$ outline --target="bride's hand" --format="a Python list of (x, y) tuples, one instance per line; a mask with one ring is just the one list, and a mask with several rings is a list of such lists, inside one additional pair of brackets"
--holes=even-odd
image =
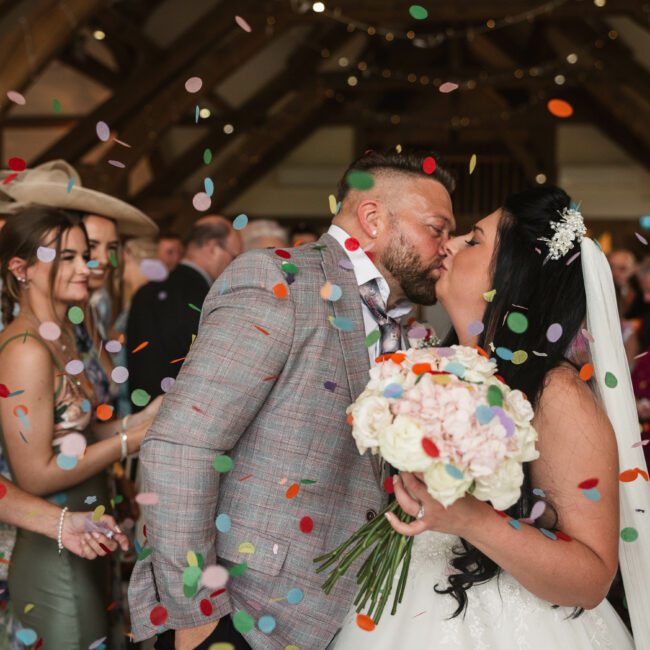
[(471, 526), (476, 525), (480, 517), (484, 513), (486, 508), (491, 510), (490, 506), (469, 495), (461, 498), (447, 508), (434, 499), (428, 492), (425, 483), (411, 473), (403, 472), (394, 477), (394, 485), (395, 497), (403, 511), (416, 518), (422, 505), (425, 516), (410, 523), (401, 522), (393, 513), (387, 513), (386, 516), (390, 524), (398, 533), (408, 536), (413, 536), (428, 530), (464, 537)]

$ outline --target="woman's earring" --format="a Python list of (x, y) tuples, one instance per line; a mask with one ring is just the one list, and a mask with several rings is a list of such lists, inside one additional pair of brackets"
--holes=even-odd
[(377, 235), (377, 230), (373, 230), (373, 233), (372, 233), (375, 238)]

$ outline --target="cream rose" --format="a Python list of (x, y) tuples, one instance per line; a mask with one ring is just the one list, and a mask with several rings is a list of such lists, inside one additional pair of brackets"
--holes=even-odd
[(406, 415), (397, 415), (392, 423), (379, 432), (379, 442), (382, 454), (386, 461), (399, 470), (414, 472), (422, 472), (431, 465), (433, 459), (424, 452), (421, 442), (425, 432), (417, 421)]
[(370, 391), (366, 391), (346, 410), (353, 416), (353, 428), (352, 433), (360, 454), (364, 453), (369, 449), (376, 455), (379, 445), (379, 432), (389, 427), (393, 419), (390, 409), (390, 403), (388, 399), (374, 394)]
[(522, 392), (518, 390), (511, 390), (505, 397), (505, 403), (508, 413), (519, 427), (523, 427), (527, 426), (533, 418), (534, 414), (531, 404), (524, 396)]
[(501, 464), (497, 470), (488, 476), (482, 477), (476, 479), (476, 485), (473, 495), (478, 499), (485, 501), (490, 501), (496, 510), (505, 510), (515, 504), (520, 497), (520, 489), (524, 479), (524, 475), (522, 467), (520, 463), (512, 459), (508, 459)]
[(454, 352), (454, 356), (446, 359), (442, 365), (443, 369), (449, 363), (454, 361), (462, 364), (465, 368), (464, 379), (471, 382), (482, 382), (493, 376), (497, 372), (496, 364), (490, 361), (478, 353), (475, 349), (465, 346), (452, 346)]
[(470, 479), (458, 479), (453, 477), (445, 468), (444, 462), (434, 462), (424, 473), (424, 480), (430, 495), (444, 506), (447, 507), (451, 505), (458, 499), (465, 495), (472, 482)]

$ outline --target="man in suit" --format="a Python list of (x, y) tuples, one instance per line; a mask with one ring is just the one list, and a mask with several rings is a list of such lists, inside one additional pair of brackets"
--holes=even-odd
[[(425, 156), (415, 153), (366, 154), (352, 165), (339, 186), (340, 210), (329, 231), (316, 243), (288, 250), (255, 250), (240, 256), (215, 283), (205, 301), (197, 339), (142, 446), (145, 491), (157, 493), (160, 501), (145, 511), (151, 554), (135, 567), (128, 593), (135, 641), (159, 634), (156, 648), (186, 650), (227, 642), (235, 648), (321, 650), (327, 647), (351, 605), (356, 587), (353, 569), (342, 577), (330, 597), (321, 590), (323, 578), (315, 573), (313, 559), (335, 547), (383, 508), (386, 502), (381, 464), (377, 456), (359, 455), (346, 422), (346, 407), (360, 394), (368, 380), (368, 371), (376, 356), (401, 347), (400, 317), (410, 308), (403, 301), (432, 304), (445, 246), (454, 225), (450, 195), (454, 183), (440, 167), (431, 175), (423, 172)], [(370, 190), (351, 187), (358, 178), (374, 181)], [(380, 338), (368, 348), (364, 339), (378, 329)]]
[[(202, 304), (212, 284), (229, 264), (241, 253), (241, 239), (229, 221), (222, 216), (213, 215), (200, 218), (194, 225), (186, 240), (186, 254), (182, 260), (163, 282), (149, 282), (134, 295), (127, 325), (127, 345), (130, 390), (141, 388), (154, 397), (164, 392), (161, 383), (165, 378), (176, 378), (198, 328)], [(147, 346), (133, 353), (143, 342), (148, 342)]]

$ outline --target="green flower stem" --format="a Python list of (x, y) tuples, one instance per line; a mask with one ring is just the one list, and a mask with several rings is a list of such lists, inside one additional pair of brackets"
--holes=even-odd
[(398, 606), (402, 601), (405, 590), (408, 574), (411, 558), (412, 547), (414, 538), (410, 537), (407, 542), (407, 543), (402, 564), (402, 569), (391, 613), (393, 616), (396, 612)]
[(368, 611), (369, 613), (373, 611), (382, 592), (382, 586), (391, 568), (393, 555), (398, 544), (400, 535), (393, 531), (394, 535), (391, 535), (385, 547), (385, 552), (382, 553), (382, 561), (381, 568), (377, 573), (374, 580), (371, 584), (368, 591), (369, 595), (372, 599)]
[(392, 554), (392, 561), (390, 566), (390, 570), (385, 580), (383, 593), (377, 609), (373, 617), (376, 624), (380, 619), (387, 603), (391, 592), (394, 579), (396, 573), (403, 549), (406, 544), (406, 538), (400, 534), (397, 539), (399, 539), (397, 552)]

